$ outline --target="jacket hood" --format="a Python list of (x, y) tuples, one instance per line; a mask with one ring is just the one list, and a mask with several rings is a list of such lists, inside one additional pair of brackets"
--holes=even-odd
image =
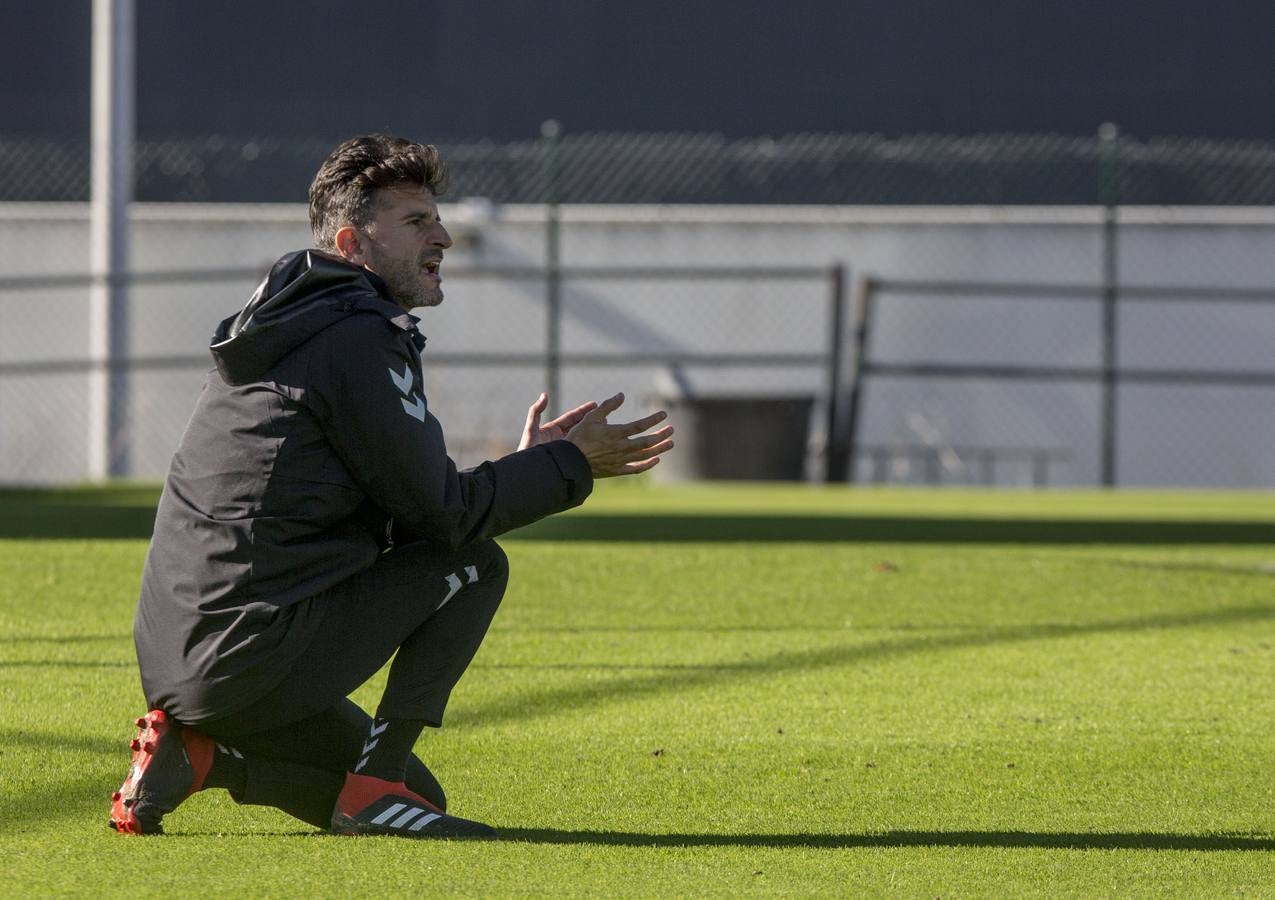
[(237, 385), (259, 380), (279, 359), (327, 327), (349, 315), (364, 312), (375, 312), (411, 335), (419, 350), (425, 343), (415, 326), (418, 320), (389, 299), (383, 280), (365, 269), (312, 249), (293, 252), (278, 260), (241, 311), (221, 322), (213, 335), (210, 350), (219, 373), (228, 384)]

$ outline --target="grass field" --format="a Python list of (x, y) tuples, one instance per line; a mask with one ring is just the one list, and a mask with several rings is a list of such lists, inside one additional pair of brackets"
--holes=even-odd
[[(154, 488), (0, 493), (0, 876), (6, 895), (283, 896), (656, 896), (748, 894), (814, 896), (1275, 896), (1275, 497), (1270, 495), (893, 492), (731, 486), (678, 489), (606, 484), (585, 508), (504, 539), (515, 577), (489, 638), (454, 696), (446, 728), (425, 734), (417, 748), (445, 784), (457, 813), (491, 822), (506, 836), (494, 844), (327, 837), (273, 810), (236, 806), (221, 792), (199, 794), (169, 817), (164, 838), (122, 838), (106, 829), (107, 797), (123, 778), (132, 720), (142, 709), (130, 638), (132, 608), (156, 496)], [(380, 678), (355, 697), (372, 706)]]

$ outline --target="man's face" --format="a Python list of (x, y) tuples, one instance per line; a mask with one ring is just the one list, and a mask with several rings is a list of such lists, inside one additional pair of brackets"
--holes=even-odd
[(444, 300), (439, 271), (444, 251), (452, 245), (452, 240), (441, 222), (433, 194), (428, 188), (405, 186), (397, 189), (378, 191), (373, 219), (360, 232), (363, 257), (361, 264), (384, 280), (393, 299), (407, 310), (424, 306), (437, 306)]

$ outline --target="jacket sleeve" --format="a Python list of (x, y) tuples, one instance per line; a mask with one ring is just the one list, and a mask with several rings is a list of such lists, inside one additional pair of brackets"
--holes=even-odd
[(495, 536), (581, 504), (593, 489), (589, 463), (574, 443), (555, 441), (489, 461), (461, 473), (448, 456), (440, 424), (429, 411), (419, 373), (419, 361), (407, 335), (376, 315), (356, 315), (326, 330), (312, 342), (307, 381), (307, 404), (318, 418), (326, 438), (362, 490), (379, 507), (412, 535), (453, 548)]

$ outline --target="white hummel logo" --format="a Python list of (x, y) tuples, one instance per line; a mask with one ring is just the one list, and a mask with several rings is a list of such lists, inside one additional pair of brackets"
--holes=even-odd
[(454, 572), (447, 575), (445, 580), (449, 587), (449, 591), (442, 601), (436, 609), (440, 609), (459, 591), (462, 586), (461, 580)]
[[(461, 588), (463, 584), (459, 576), (455, 573), (446, 575), (445, 580), (449, 588), (448, 593), (440, 603), (436, 609), (441, 609)], [(468, 579), (465, 583), (470, 584), (477, 582), (479, 578), (476, 566), (471, 565), (463, 567)]]
[[(356, 765), (353, 770), (356, 774), (368, 763), (371, 751), (376, 747), (379, 742), (379, 737), (388, 727), (389, 721), (388, 720), (374, 720), (369, 733), (369, 739), (365, 744), (363, 748), (363, 756)], [(376, 723), (380, 721), (379, 725)]]
[(416, 396), (410, 404), (407, 398), (399, 398), (405, 412), (415, 418), (419, 421), (423, 422), (425, 417), (426, 406), (423, 398)]
[(400, 392), (405, 396), (409, 396), (414, 385), (414, 376), (411, 371), (410, 364), (406, 364), (402, 375), (397, 374), (392, 368), (388, 370), (392, 380)]
[(395, 386), (403, 396), (400, 401), (406, 413), (419, 421), (424, 422), (426, 407), (423, 397), (419, 396), (412, 397), (412, 390), (414, 386), (414, 375), (411, 370), (410, 364), (406, 364), (402, 374), (397, 373), (391, 368), (387, 370)]

